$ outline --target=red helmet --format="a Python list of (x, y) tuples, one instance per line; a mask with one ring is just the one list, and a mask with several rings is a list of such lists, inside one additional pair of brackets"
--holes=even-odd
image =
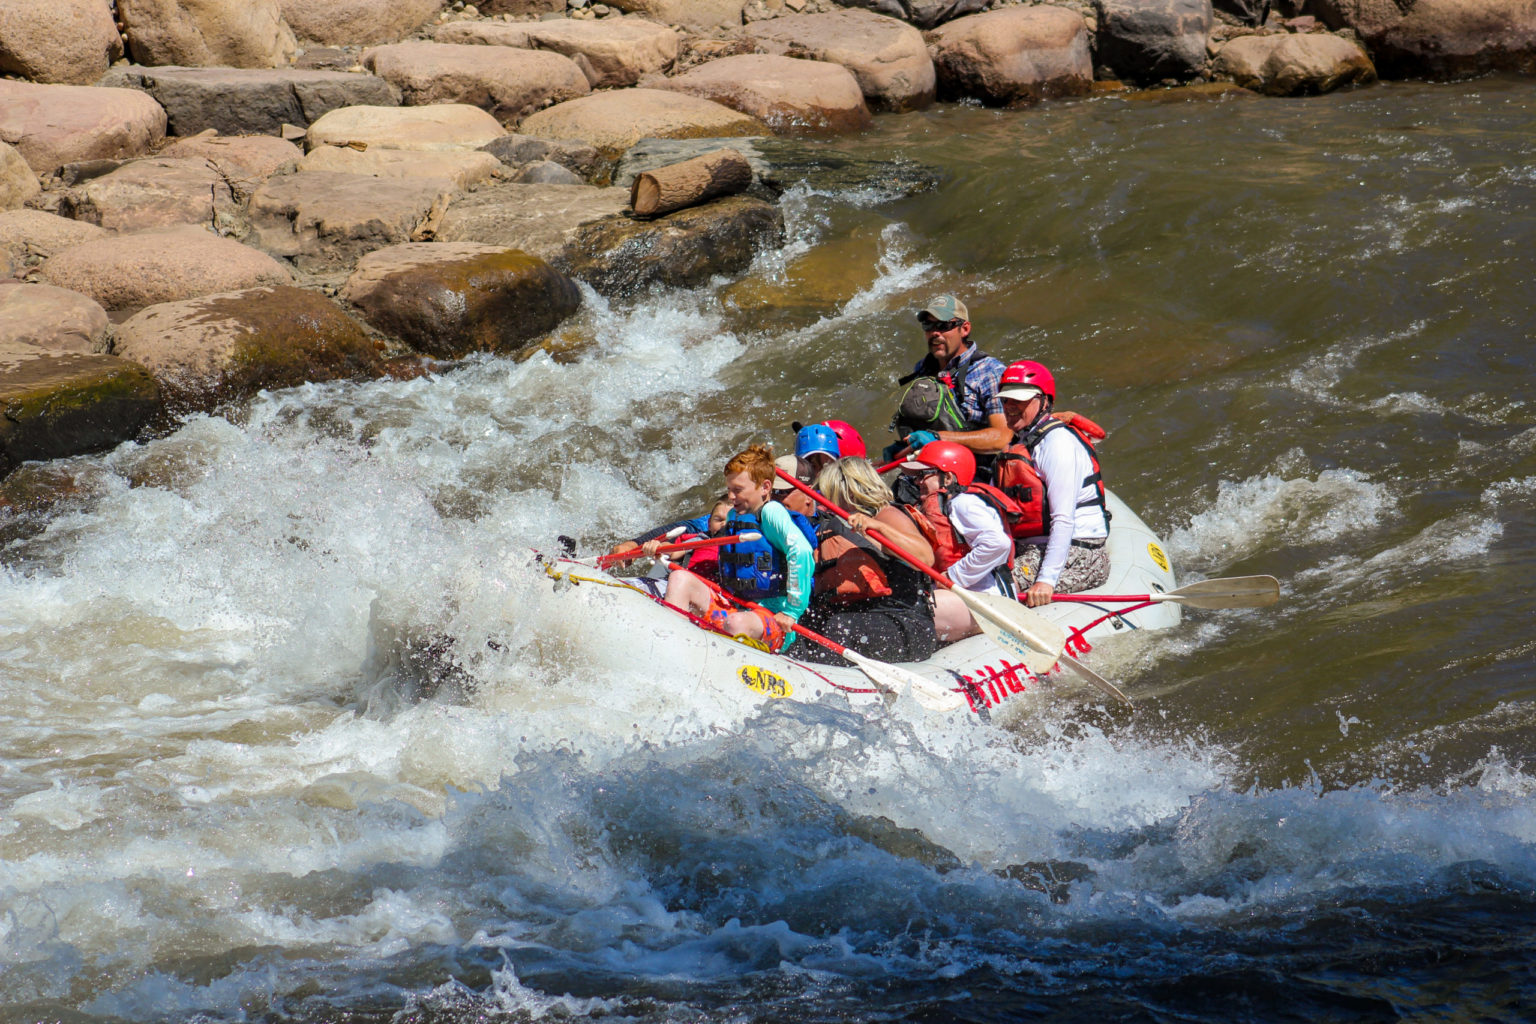
[(838, 439), (840, 455), (844, 457), (852, 456), (861, 457), (867, 457), (867, 450), (860, 434), (854, 427), (844, 421), (828, 420), (822, 424), (831, 429)]
[[(1034, 396), (1032, 392), (1027, 392), (1023, 389), (1039, 389), (1053, 404), (1056, 396), (1054, 379), (1050, 371), (1040, 363), (1028, 360), (1013, 363), (1007, 367), (1001, 379), (998, 393), (999, 397), (1026, 400)], [(1010, 387), (1020, 389), (1014, 394), (1009, 394)]]
[(930, 442), (910, 459), (921, 464), (955, 474), (960, 486), (969, 486), (974, 480), (976, 468), (975, 458), (970, 449), (956, 442), (939, 440)]

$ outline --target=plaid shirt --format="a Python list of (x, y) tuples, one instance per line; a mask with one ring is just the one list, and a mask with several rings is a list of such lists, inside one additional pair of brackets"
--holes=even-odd
[[(988, 426), (988, 417), (993, 414), (1003, 415), (1003, 410), (998, 393), (1005, 366), (999, 359), (984, 354), (977, 360), (980, 350), (973, 341), (961, 354), (950, 361), (945, 370), (952, 371), (965, 364), (972, 363), (966, 374), (962, 391), (957, 397), (961, 412), (971, 429), (979, 429)], [(930, 354), (916, 364), (915, 373), (925, 375), (937, 375), (936, 362)]]

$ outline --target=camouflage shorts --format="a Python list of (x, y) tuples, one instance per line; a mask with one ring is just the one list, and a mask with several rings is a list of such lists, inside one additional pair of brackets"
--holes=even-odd
[[(1103, 585), (1108, 580), (1110, 565), (1106, 544), (1091, 548), (1073, 545), (1055, 588), (1059, 593), (1076, 593)], [(1016, 554), (1014, 577), (1019, 593), (1023, 594), (1032, 584), (1042, 562), (1045, 550), (1043, 545), (1021, 545)]]

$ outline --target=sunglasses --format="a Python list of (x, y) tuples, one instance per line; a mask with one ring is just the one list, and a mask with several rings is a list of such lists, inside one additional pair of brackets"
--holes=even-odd
[(965, 321), (959, 318), (946, 321), (940, 321), (932, 319), (920, 320), (920, 326), (926, 332), (947, 332), (959, 328)]

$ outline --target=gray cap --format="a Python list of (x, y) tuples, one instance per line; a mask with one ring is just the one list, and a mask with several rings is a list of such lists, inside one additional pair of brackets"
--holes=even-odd
[(939, 321), (947, 321), (957, 319), (969, 321), (967, 306), (954, 295), (944, 294), (931, 299), (919, 311), (917, 315), (920, 319), (926, 313)]

